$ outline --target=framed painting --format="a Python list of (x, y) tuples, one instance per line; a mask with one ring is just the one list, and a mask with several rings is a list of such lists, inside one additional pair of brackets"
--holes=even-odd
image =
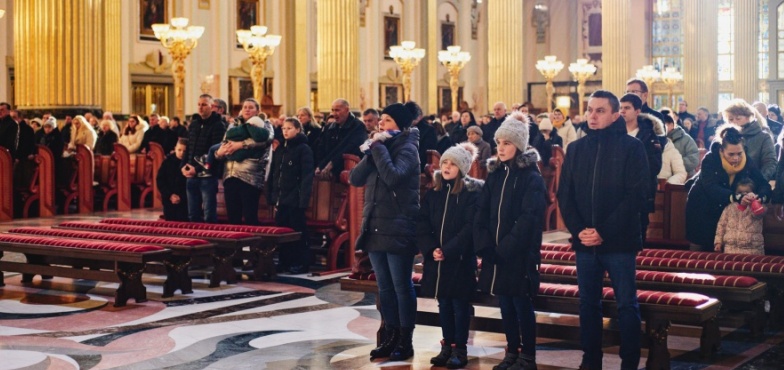
[[(438, 87), (438, 111), (447, 111), (451, 112), (457, 110), (452, 107), (451, 96), (451, 87)], [(458, 93), (457, 100), (459, 106), (463, 101), (463, 87), (458, 87)], [(456, 109), (459, 111), (461, 109)]]
[(441, 41), (442, 45), (441, 50), (447, 50), (447, 47), (455, 45), (455, 23), (447, 21), (445, 22), (441, 22)]
[(258, 25), (259, 17), (259, 0), (237, 0), (237, 30), (244, 29), (249, 30), (251, 26)]
[(396, 16), (385, 15), (383, 24), (384, 26), (384, 57), (390, 60), (389, 51), (390, 46), (400, 45), (400, 18)]
[(169, 18), (168, 11), (168, 0), (139, 0), (139, 25), (140, 23), (139, 35), (140, 39), (156, 41), (155, 35), (151, 25), (158, 23), (167, 23)]
[(402, 85), (398, 84), (379, 84), (380, 94), (379, 107), (385, 107), (388, 105), (395, 103), (402, 103), (403, 93), (402, 95), (403, 89)]

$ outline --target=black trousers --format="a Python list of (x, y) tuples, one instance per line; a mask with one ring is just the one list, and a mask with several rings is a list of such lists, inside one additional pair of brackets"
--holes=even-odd
[(289, 243), (279, 246), (279, 266), (286, 268), (296, 266), (310, 266), (310, 251), (308, 247), (308, 237), (305, 213), (305, 209), (296, 207), (286, 206), (278, 206), (275, 216), (275, 221), (278, 226), (288, 227), (302, 233), (302, 238), (298, 241)]
[(180, 204), (172, 204), (170, 200), (166, 199), (162, 200), (163, 205), (163, 209), (164, 219), (167, 221), (182, 221), (187, 222), (189, 221), (187, 200), (187, 196), (180, 196)]
[(258, 212), (261, 190), (236, 178), (229, 178), (224, 181), (224, 197), (226, 205), (228, 220), (230, 224), (259, 225)]

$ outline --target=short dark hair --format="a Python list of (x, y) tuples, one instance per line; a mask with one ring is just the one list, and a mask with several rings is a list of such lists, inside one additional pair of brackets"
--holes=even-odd
[(755, 184), (753, 180), (749, 177), (748, 176), (744, 176), (738, 180), (735, 186), (736, 190), (738, 186), (749, 186), (752, 192), (756, 190)]
[(189, 141), (189, 138), (181, 137), (182, 138), (178, 138), (177, 145), (182, 145), (187, 146)]
[(620, 102), (622, 103), (626, 102), (627, 103), (631, 103), (634, 109), (639, 111), (642, 107), (642, 102), (641, 98), (634, 94), (625, 94), (625, 95), (621, 97)]
[(700, 106), (697, 110), (698, 111), (702, 111), (706, 113), (709, 117), (711, 114), (711, 113), (708, 108), (704, 106)]
[(378, 117), (380, 115), (378, 110), (377, 110), (373, 108), (369, 108), (365, 110), (362, 115), (367, 115), (371, 114)]
[(647, 93), (649, 91), (648, 88), (647, 84), (642, 80), (637, 78), (631, 78), (633, 79), (629, 79), (626, 83), (626, 87), (627, 86), (631, 84), (636, 83), (640, 85), (643, 93)]
[(620, 108), (620, 103), (616, 95), (609, 91), (605, 90), (596, 90), (591, 94), (590, 98), (598, 98), (607, 99), (611, 107), (612, 113), (619, 112)]
[(199, 99), (205, 98), (211, 101), (213, 100), (213, 97), (209, 94), (201, 94), (199, 97)]
[(9, 103), (5, 102), (0, 102), (0, 106), (4, 106), (10, 111), (11, 109), (11, 105)]
[(724, 149), (730, 144), (734, 145), (743, 144), (743, 138), (738, 127), (734, 125), (730, 124), (726, 124), (719, 128), (717, 135), (718, 139), (721, 143), (721, 148)]
[(289, 117), (285, 119), (284, 123), (286, 122), (291, 123), (294, 127), (295, 128), (301, 131), (302, 129), (302, 123), (295, 117)]
[(223, 110), (224, 113), (228, 111), (228, 107), (227, 103), (223, 100), (218, 98), (214, 98), (216, 99), (213, 99), (213, 103), (218, 105), (219, 108)]

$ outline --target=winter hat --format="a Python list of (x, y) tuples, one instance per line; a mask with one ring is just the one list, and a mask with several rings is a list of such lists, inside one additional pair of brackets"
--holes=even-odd
[(396, 123), (400, 130), (403, 130), (410, 127), (414, 118), (410, 110), (402, 104), (398, 103), (394, 103), (387, 106), (381, 113), (389, 115)]
[(551, 122), (548, 118), (544, 118), (540, 121), (539, 126), (539, 130), (542, 131), (551, 131), (553, 130), (553, 126)]
[(258, 116), (254, 116), (252, 117), (246, 121), (246, 123), (260, 128), (264, 128), (265, 125), (263, 120), (259, 117)]
[(439, 165), (448, 159), (457, 166), (464, 177), (469, 173), (472, 164), (476, 157), (478, 150), (476, 146), (468, 142), (464, 142), (447, 149), (441, 156)]
[(482, 129), (478, 126), (471, 126), (467, 128), (467, 132), (473, 132), (481, 137), (483, 134), (483, 133)]
[(511, 114), (505, 119), (496, 132), (494, 137), (495, 141), (501, 139), (510, 141), (519, 151), (523, 152), (527, 148), (529, 139), (529, 126), (525, 117), (522, 113), (518, 111)]

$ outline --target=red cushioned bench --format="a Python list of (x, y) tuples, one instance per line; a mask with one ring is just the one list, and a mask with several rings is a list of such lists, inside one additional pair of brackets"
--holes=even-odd
[[(118, 242), (156, 245), (166, 247), (172, 251), (172, 256), (163, 262), (167, 278), (164, 284), (162, 298), (172, 297), (175, 291), (179, 289), (184, 294), (189, 294), (193, 292), (191, 279), (188, 273), (188, 268), (196, 258), (197, 263), (209, 262), (215, 251), (215, 245), (203, 239), (181, 238), (141, 235), (105, 233), (65, 229), (56, 229), (40, 227), (20, 227), (9, 230), (8, 233), (57, 237), (76, 239), (100, 240)], [(146, 270), (153, 273), (152, 265)]]
[(213, 255), (214, 269), (210, 281), (209, 288), (219, 287), (221, 281), (226, 281), (227, 284), (234, 284), (237, 280), (237, 274), (232, 265), (232, 259), (246, 246), (257, 248), (261, 241), (259, 237), (249, 233), (239, 232), (182, 229), (106, 224), (78, 221), (70, 221), (52, 227), (58, 229), (73, 229), (108, 233), (131, 234), (194, 238), (203, 239), (215, 244), (216, 250)]
[[(671, 323), (703, 327), (700, 346), (702, 355), (707, 355), (718, 348), (721, 336), (715, 319), (721, 307), (721, 301), (699, 294), (638, 290), (638, 299), (641, 317), (645, 323), (645, 329), (643, 345), (649, 348), (648, 358), (646, 367), (650, 369), (662, 369), (669, 368), (670, 356), (667, 345), (668, 331)], [(537, 311), (570, 314), (579, 314), (579, 293), (576, 285), (542, 283), (534, 304)], [(557, 338), (579, 341), (578, 328), (538, 321), (537, 326), (538, 337)], [(372, 274), (364, 276), (369, 280), (359, 280), (347, 278), (340, 279), (341, 290), (369, 293), (377, 293), (376, 283)], [(472, 330), (503, 332), (503, 327), (499, 318), (473, 316), (471, 326)], [(611, 288), (603, 288), (603, 317), (617, 318), (617, 308)], [(417, 311), (417, 324), (428, 325), (439, 325), (438, 312)], [(472, 303), (478, 305), (498, 307), (495, 297), (479, 293)], [(617, 341), (618, 333), (613, 331), (604, 335)], [(416, 284), (418, 276), (414, 274), (413, 279)], [(383, 322), (378, 334), (383, 331)]]
[[(734, 254), (709, 252), (661, 249), (644, 249), (637, 255), (643, 257), (669, 258), (676, 259), (707, 260), (725, 261), (746, 262), (775, 263), (784, 263), (784, 256), (758, 255)], [(541, 250), (546, 251), (551, 251), (572, 252), (571, 248), (569, 244), (562, 244), (548, 243), (542, 245)]]
[[(35, 274), (44, 277), (55, 276), (102, 281), (120, 282), (120, 284), (115, 294), (115, 307), (125, 306), (129, 298), (133, 298), (138, 304), (146, 301), (146, 291), (141, 278), (146, 264), (153, 261), (162, 262), (169, 258), (171, 254), (170, 250), (159, 246), (116, 242), (68, 239), (30, 235), (0, 234), (0, 259), (4, 251), (23, 253), (26, 257), (26, 262), (0, 261), (0, 271), (10, 271), (23, 273), (22, 282), (31, 283)], [(53, 266), (49, 264), (49, 258), (55, 258), (58, 264), (67, 264), (73, 266), (82, 266), (101, 267), (97, 270), (87, 270), (73, 267)], [(4, 285), (2, 272), (0, 272), (0, 286)]]
[(296, 241), (301, 239), (301, 233), (287, 227), (265, 226), (256, 226), (225, 224), (199, 223), (170, 221), (144, 220), (120, 218), (107, 218), (100, 221), (100, 223), (111, 224), (168, 228), (202, 230), (222, 231), (233, 232), (243, 232), (250, 233), (261, 238), (261, 241), (256, 248), (252, 248), (250, 258), (257, 260), (254, 269), (254, 276), (258, 279), (266, 278), (269, 279), (274, 279), (276, 275), (274, 261), (273, 262), (274, 253), (280, 244)]

